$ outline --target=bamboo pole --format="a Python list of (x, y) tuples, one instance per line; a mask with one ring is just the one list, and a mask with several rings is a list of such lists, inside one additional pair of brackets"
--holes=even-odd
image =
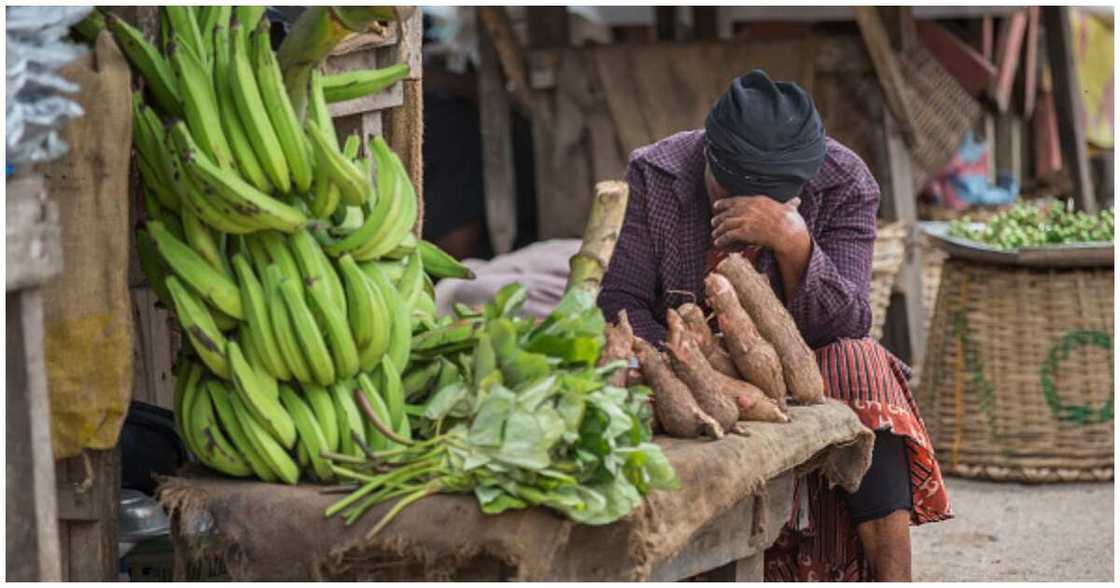
[(566, 289), (569, 291), (578, 288), (597, 293), (601, 287), (602, 281), (617, 243), (626, 211), (629, 193), (628, 186), (625, 182), (615, 181), (604, 181), (596, 184), (596, 192), (579, 252), (570, 259), (570, 273)]

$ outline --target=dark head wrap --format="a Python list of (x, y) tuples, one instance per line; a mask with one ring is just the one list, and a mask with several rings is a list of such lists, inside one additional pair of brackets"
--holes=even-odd
[(707, 158), (714, 177), (720, 185), (735, 195), (766, 195), (782, 201), (791, 199), (799, 194), (805, 182), (818, 172), (824, 160), (826, 148), (824, 128), (811, 98), (796, 83), (774, 82), (762, 70), (756, 70), (735, 80), (709, 113), (706, 122)]

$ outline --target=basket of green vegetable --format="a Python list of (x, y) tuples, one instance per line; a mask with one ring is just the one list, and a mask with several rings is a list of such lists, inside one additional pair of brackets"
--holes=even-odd
[(955, 475), (1034, 482), (1113, 479), (1114, 446), (1113, 403), (1113, 211), (1089, 215), (1061, 207), (1016, 206), (981, 226), (961, 220), (926, 231), (950, 255), (943, 268), (918, 395), (929, 430), (944, 470)]

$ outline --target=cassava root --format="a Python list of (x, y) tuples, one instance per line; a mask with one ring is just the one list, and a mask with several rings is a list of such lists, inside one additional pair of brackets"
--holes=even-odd
[(717, 439), (722, 438), (725, 432), (720, 424), (700, 408), (685, 384), (678, 379), (657, 350), (644, 340), (637, 338), (634, 342), (634, 348), (637, 354), (644, 379), (654, 391), (653, 401), (655, 415), (660, 426), (668, 435), (680, 438), (694, 438), (704, 435)]
[(781, 409), (785, 411), (787, 389), (780, 359), (776, 350), (761, 335), (745, 309), (728, 279), (722, 275), (713, 273), (705, 279), (706, 292), (709, 305), (716, 310), (717, 319), (731, 358), (743, 380), (762, 390), (765, 395), (774, 400)]
[(763, 338), (771, 344), (777, 352), (781, 365), (785, 383), (795, 401), (804, 404), (814, 404), (823, 402), (824, 382), (813, 352), (805, 342), (788, 310), (777, 298), (767, 279), (756, 271), (742, 255), (734, 253), (718, 265), (716, 271), (730, 282), (742, 306), (750, 316)]

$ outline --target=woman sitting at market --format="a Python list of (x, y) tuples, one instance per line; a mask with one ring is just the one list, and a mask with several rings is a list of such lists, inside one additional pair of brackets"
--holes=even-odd
[[(952, 517), (937, 461), (908, 384), (910, 369), (868, 336), (871, 319), (869, 292), (879, 187), (862, 160), (839, 142), (827, 137), (812, 99), (796, 84), (774, 81), (758, 69), (734, 81), (709, 114), (704, 129), (679, 133), (633, 152), (626, 174), (631, 193), (624, 225), (598, 301), (609, 320), (625, 308), (637, 335), (657, 344), (664, 340), (666, 311), (685, 302), (703, 301), (703, 279), (727, 253), (742, 252), (769, 281), (789, 310), (806, 342), (815, 349), (828, 396), (847, 403), (876, 435), (871, 466), (855, 494), (829, 489), (822, 477), (812, 476), (794, 494), (809, 493), (809, 528), (799, 532), (788, 526), (766, 556), (765, 580), (904, 581), (911, 579), (909, 525), (938, 521)], [(797, 496), (792, 521), (798, 521)]]

